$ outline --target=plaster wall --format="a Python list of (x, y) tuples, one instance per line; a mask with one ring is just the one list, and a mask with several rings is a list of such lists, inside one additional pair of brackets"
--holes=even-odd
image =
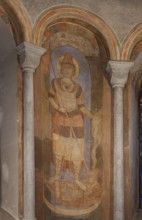
[(86, 0), (67, 0), (69, 1), (63, 0), (21, 0), (21, 1), (27, 10), (33, 24), (33, 26), (36, 22), (41, 13), (54, 7), (65, 6), (74, 7), (94, 13), (103, 19), (110, 27), (116, 35), (119, 40), (121, 44), (129, 33), (136, 25), (142, 21), (142, 15), (141, 11), (142, 5), (142, 1), (138, 0)]
[(14, 40), (5, 23), (0, 19), (0, 52), (1, 56), (0, 61), (0, 101), (1, 119), (0, 140), (1, 166), (1, 199), (0, 197), (1, 203), (1, 207), (9, 213), (9, 214), (17, 219), (18, 213), (18, 141), (17, 118), (17, 61)]

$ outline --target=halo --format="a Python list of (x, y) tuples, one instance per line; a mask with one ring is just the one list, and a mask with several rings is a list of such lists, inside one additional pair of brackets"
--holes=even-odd
[[(79, 65), (76, 59), (72, 57), (73, 63), (75, 66), (75, 73), (73, 77), (74, 78), (78, 77), (80, 68), (79, 69)], [(61, 70), (61, 64), (63, 60), (64, 56), (62, 56), (58, 58), (57, 65), (58, 72), (62, 75)]]

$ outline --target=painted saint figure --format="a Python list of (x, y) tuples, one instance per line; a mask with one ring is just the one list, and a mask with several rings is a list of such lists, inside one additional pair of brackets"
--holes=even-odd
[(61, 77), (57, 78), (56, 77), (52, 80), (49, 92), (49, 101), (52, 107), (52, 131), (53, 151), (53, 155), (55, 163), (55, 175), (50, 178), (49, 182), (51, 184), (60, 179), (63, 167), (63, 162), (67, 161), (72, 164), (74, 175), (75, 182), (78, 186), (78, 187), (84, 191), (86, 190), (86, 186), (83, 183), (80, 178), (80, 172), (82, 167), (85, 162), (85, 151), (84, 122), (84, 115), (85, 115), (92, 119), (94, 118), (94, 115), (85, 107), (83, 93), (81, 86), (73, 79), (79, 75), (79, 66), (77, 62), (70, 53), (68, 53), (58, 59), (58, 69), (60, 73)]

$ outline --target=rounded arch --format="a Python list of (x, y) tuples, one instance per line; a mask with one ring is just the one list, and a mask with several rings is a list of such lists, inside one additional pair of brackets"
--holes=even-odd
[(119, 60), (120, 58), (120, 48), (119, 43), (115, 35), (108, 25), (99, 17), (96, 15), (86, 11), (81, 10), (76, 8), (70, 7), (58, 7), (54, 8), (53, 8), (48, 11), (44, 11), (40, 16), (35, 25), (34, 30), (34, 43), (41, 46), (42, 38), (44, 32), (46, 27), (54, 22), (58, 22), (60, 18), (61, 19), (77, 19), (84, 22), (84, 23), (89, 24), (93, 27), (97, 29), (97, 30), (103, 37), (106, 43), (109, 50), (111, 60)]
[(14, 0), (10, 1), (8, 0), (3, 0), (2, 2), (1, 0), (0, 6), (2, 6), (7, 14), (10, 22), (13, 28), (14, 36), (17, 44), (19, 44), (23, 41), (33, 42), (32, 41), (32, 25), (30, 20), (28, 16), (28, 14), (22, 3), (18, 0)]
[(121, 56), (122, 61), (123, 60), (130, 60), (131, 58), (131, 56), (133, 49), (140, 40), (142, 40), (142, 22), (140, 23), (133, 28), (126, 39), (125, 40), (123, 44)]

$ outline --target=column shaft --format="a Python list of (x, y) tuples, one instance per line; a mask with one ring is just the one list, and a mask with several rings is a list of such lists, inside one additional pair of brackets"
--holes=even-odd
[(35, 164), (34, 135), (34, 113), (33, 84), (33, 70), (31, 69), (25, 69), (24, 72), (24, 219), (34, 219), (35, 214)]
[(114, 90), (114, 220), (124, 220), (124, 172), (123, 151), (123, 88), (121, 87), (115, 87)]

